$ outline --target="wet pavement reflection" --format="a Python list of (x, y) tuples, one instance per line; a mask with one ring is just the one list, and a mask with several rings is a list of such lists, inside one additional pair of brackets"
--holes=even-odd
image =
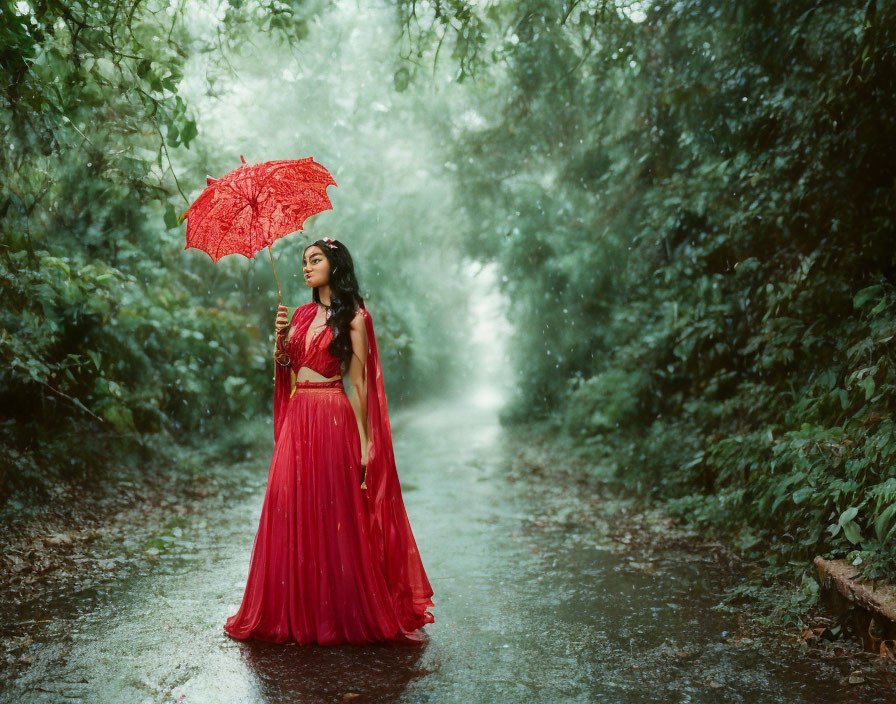
[(3, 687), (2, 702), (304, 702), (742, 702), (808, 702), (889, 701), (852, 695), (839, 665), (802, 658), (794, 648), (774, 651), (733, 642), (726, 636), (737, 630), (736, 615), (712, 609), (718, 601), (718, 583), (701, 556), (670, 553), (647, 556), (635, 563), (617, 551), (600, 526), (578, 520), (583, 511), (593, 512), (595, 498), (568, 485), (560, 486), (537, 476), (521, 477), (512, 457), (514, 447), (497, 422), (497, 408), (484, 397), (474, 405), (459, 399), (394, 413), (392, 420), (397, 462), (409, 518), (434, 589), (435, 623), (425, 626), (426, 641), (420, 645), (285, 646), (232, 640), (221, 631), (224, 620), (237, 608), (248, 569), (247, 561), (261, 508), (267, 467), (256, 467), (243, 495), (233, 497), (228, 507), (183, 520), (170, 532), (152, 567), (135, 572), (95, 594), (68, 595), (74, 612), (49, 624), (28, 669)]

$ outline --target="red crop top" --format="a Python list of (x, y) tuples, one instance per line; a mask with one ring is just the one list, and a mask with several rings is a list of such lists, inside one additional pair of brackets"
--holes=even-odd
[(340, 360), (329, 352), (328, 347), (332, 339), (332, 330), (326, 325), (315, 333), (305, 351), (305, 341), (309, 327), (317, 314), (317, 303), (313, 301), (297, 308), (293, 315), (292, 326), (286, 346), (286, 351), (290, 359), (290, 365), (297, 374), (301, 367), (307, 367), (327, 378), (336, 376), (341, 374)]

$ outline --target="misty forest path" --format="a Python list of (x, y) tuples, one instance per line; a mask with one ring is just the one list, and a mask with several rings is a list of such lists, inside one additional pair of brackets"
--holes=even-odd
[(435, 623), (425, 626), (425, 645), (284, 646), (231, 640), (221, 626), (239, 605), (263, 496), (268, 466), (258, 466), (246, 493), (231, 500), (228, 508), (189, 518), (151, 570), (114, 583), (103, 603), (57, 623), (20, 677), (4, 684), (0, 702), (210, 702), (551, 702), (811, 702), (844, 701), (835, 665), (802, 659), (793, 648), (770, 652), (730, 638), (737, 630), (737, 615), (713, 610), (719, 591), (706, 559), (670, 551), (641, 564), (621, 555), (600, 525), (576, 519), (600, 509), (593, 496), (534, 475), (521, 477), (514, 446), (497, 421), (496, 407), (456, 399), (403, 410), (392, 415), (397, 467), (411, 524), (433, 589)]

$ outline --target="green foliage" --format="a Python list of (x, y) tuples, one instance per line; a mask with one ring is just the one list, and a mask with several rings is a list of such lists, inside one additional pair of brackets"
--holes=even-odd
[(611, 432), (616, 428), (637, 422), (638, 399), (648, 378), (646, 374), (618, 369), (608, 369), (585, 380), (580, 377), (576, 378), (575, 388), (570, 394), (568, 415), (570, 423), (584, 435)]
[[(477, 227), (467, 235), (471, 245), (501, 265), (513, 320), (525, 321), (513, 342), (521, 388), (507, 419), (550, 417), (573, 436), (606, 455), (627, 483), (660, 498), (696, 524), (731, 535), (751, 556), (765, 558), (771, 574), (808, 576), (814, 554), (849, 556), (867, 575), (896, 581), (896, 526), (893, 339), (896, 334), (896, 190), (896, 112), (896, 6), (876, 0), (851, 4), (681, 1), (649, 3), (642, 18), (614, 5), (530, 3), (478, 11), (475, 24), (454, 13), (454, 34), (485, 35), (476, 108), (486, 124), (459, 134), (456, 161), (466, 163), (464, 203)], [(795, 601), (806, 604), (815, 588), (806, 585)]]
[[(39, 481), (49, 480), (59, 472), (93, 472), (123, 456), (128, 448), (150, 452), (150, 436), (167, 437), (170, 442), (208, 436), (217, 423), (235, 424), (254, 406), (252, 388), (262, 387), (267, 358), (253, 360), (253, 377), (247, 380), (245, 360), (256, 345), (257, 332), (246, 328), (240, 316), (221, 308), (204, 309), (191, 302), (191, 294), (181, 286), (147, 288), (135, 277), (98, 260), (86, 261), (82, 255), (54, 256), (45, 250), (9, 252), (0, 249), (0, 275), (5, 303), (0, 309), (0, 352), (4, 361), (0, 374), (4, 406), (16, 412), (1, 425), (5, 446), (30, 451), (44, 468)], [(10, 467), (4, 467), (8, 492), (28, 486), (31, 477)], [(223, 380), (223, 389), (216, 388), (216, 381)]]
[[(199, 4), (171, 13), (167, 3), (148, 2), (4, 4), (0, 61), (4, 71), (0, 125), (3, 135), (0, 204), (0, 402), (7, 411), (0, 423), (0, 500), (27, 493), (40, 500), (59, 476), (84, 482), (104, 476), (106, 471), (148, 473), (174, 466), (189, 446), (219, 448), (221, 458), (239, 457), (239, 426), (259, 415), (270, 417), (273, 372), (273, 278), (256, 281), (256, 268), (243, 259), (210, 265), (205, 254), (185, 251), (180, 215), (190, 203), (186, 193), (230, 161), (217, 144), (203, 143), (197, 109), (189, 103), (188, 61), (200, 57), (208, 94), (216, 92), (232, 67), (227, 53), (258, 35), (270, 43), (298, 41), (308, 35), (308, 20), (321, 4), (258, 0), (218, 8), (212, 30), (198, 18), (213, 8)], [(370, 301), (390, 383), (423, 386), (443, 359), (413, 338), (421, 334), (420, 312), (395, 304), (395, 311)]]
[(23, 5), (4, 7), (4, 99), (0, 122), (7, 147), (0, 156), (3, 168), (0, 333), (0, 392), (4, 408), (13, 410), (0, 425), (0, 489), (4, 498), (27, 488), (41, 489), (60, 474), (83, 477), (99, 474), (119, 456), (146, 459), (148, 434), (169, 432), (184, 418), (183, 407), (169, 417), (173, 398), (158, 381), (152, 350), (139, 346), (142, 329), (164, 338), (164, 346), (177, 337), (169, 321), (147, 313), (150, 299), (185, 294), (185, 278), (165, 283), (142, 260), (160, 249), (151, 228), (140, 222), (141, 200), (167, 197), (168, 190), (159, 186), (167, 146), (181, 139), (187, 145), (196, 128), (182, 101), (175, 95), (183, 63), (180, 33), (163, 31), (154, 14), (137, 6), (104, 5), (74, 7), (64, 3), (41, 8), (38, 16)]

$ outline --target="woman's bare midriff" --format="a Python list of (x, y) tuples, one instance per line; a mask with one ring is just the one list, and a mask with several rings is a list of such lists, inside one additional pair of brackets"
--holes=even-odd
[(296, 374), (294, 371), (293, 383), (305, 381), (333, 381), (341, 378), (340, 374), (330, 378), (325, 377), (317, 372), (308, 367), (302, 366)]

